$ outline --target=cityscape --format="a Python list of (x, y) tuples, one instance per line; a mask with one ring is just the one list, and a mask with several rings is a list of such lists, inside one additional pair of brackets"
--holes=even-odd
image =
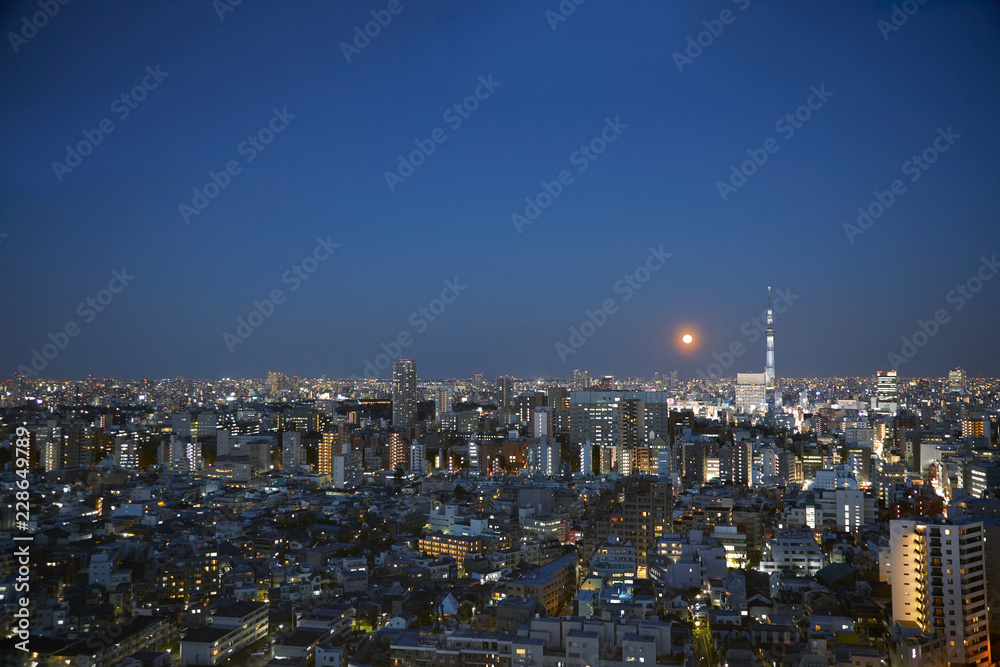
[(704, 1), (352, 0), (290, 3), (196, 0), (156, 3), (14, 0), (0, 5), (0, 121), (7, 130), (0, 166), (0, 272), (5, 287), (0, 363), (0, 667), (994, 667), (1000, 664), (1000, 286), (1000, 168), (1000, 5), (990, 0)]

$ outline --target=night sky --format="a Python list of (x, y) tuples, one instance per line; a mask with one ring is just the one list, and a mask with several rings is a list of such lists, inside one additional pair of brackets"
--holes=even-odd
[[(0, 251), (5, 305), (0, 341), (2, 375), (30, 367), (34, 352), (43, 377), (262, 377), (269, 369), (309, 377), (360, 375), (384, 348), (417, 360), (420, 378), (570, 375), (575, 367), (623, 377), (678, 370), (684, 378), (742, 348), (722, 374), (763, 371), (764, 345), (756, 324), (771, 284), (792, 302), (775, 320), (778, 377), (872, 375), (899, 354), (901, 376), (940, 376), (959, 364), (972, 375), (999, 376), (1000, 280), (990, 259), (1000, 254), (998, 163), (1000, 156), (1000, 10), (996, 2), (931, 0), (901, 3), (845, 1), (512, 2), (245, 2), (68, 3), (28, 28), (39, 2), (5, 3), (0, 15), (0, 121), (3, 127)], [(882, 215), (858, 227), (859, 207)], [(696, 342), (680, 350), (680, 333), (693, 332)]]

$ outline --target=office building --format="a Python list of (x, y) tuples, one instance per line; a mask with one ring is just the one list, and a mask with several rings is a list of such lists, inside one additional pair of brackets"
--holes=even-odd
[(576, 391), (588, 391), (591, 385), (591, 383), (589, 371), (583, 370), (574, 370), (573, 381), (573, 389)]
[(964, 394), (967, 379), (965, 369), (961, 368), (957, 368), (950, 371), (948, 377), (949, 391), (957, 393)]
[(766, 373), (738, 373), (736, 388), (736, 409), (740, 412), (762, 412), (766, 410)]
[(872, 409), (879, 412), (887, 412), (891, 414), (898, 412), (899, 403), (898, 379), (896, 370), (878, 371), (876, 378), (876, 393), (871, 404)]

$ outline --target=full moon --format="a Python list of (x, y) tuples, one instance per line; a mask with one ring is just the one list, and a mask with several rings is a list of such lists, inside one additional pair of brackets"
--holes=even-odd
[(692, 343), (693, 339), (692, 335), (688, 334), (684, 334), (682, 338), (682, 340), (685, 344), (689, 344)]

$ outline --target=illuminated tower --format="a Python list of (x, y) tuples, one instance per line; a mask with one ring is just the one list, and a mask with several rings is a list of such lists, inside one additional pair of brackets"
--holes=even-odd
[(769, 285), (768, 290), (768, 303), (766, 321), (766, 359), (765, 378), (766, 388), (772, 391), (775, 387), (774, 356), (774, 338), (773, 321), (771, 299), (771, 289)]

